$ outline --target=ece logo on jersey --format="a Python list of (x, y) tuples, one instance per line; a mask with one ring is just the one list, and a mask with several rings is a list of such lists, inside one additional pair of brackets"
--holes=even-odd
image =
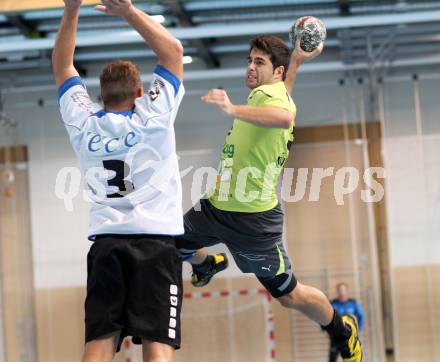
[(114, 137), (107, 135), (103, 135), (95, 133), (89, 132), (86, 137), (87, 147), (88, 151), (93, 153), (98, 152), (102, 152), (110, 154), (122, 148), (122, 147), (131, 148), (137, 145), (136, 135), (134, 131), (131, 131), (119, 137)]

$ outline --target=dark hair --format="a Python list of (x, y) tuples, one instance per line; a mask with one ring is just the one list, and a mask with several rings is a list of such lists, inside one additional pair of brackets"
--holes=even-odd
[(255, 48), (260, 50), (269, 55), (271, 61), (275, 70), (277, 68), (280, 66), (284, 66), (284, 72), (282, 78), (285, 79), (286, 74), (289, 65), (290, 51), (288, 47), (283, 40), (277, 37), (268, 35), (264, 35), (255, 38), (251, 40), (250, 45), (250, 52)]
[(101, 96), (103, 102), (105, 106), (115, 106), (127, 101), (133, 100), (135, 98), (137, 90), (142, 87), (139, 68), (133, 62), (119, 60), (118, 61), (114, 61), (104, 67), (100, 76)]

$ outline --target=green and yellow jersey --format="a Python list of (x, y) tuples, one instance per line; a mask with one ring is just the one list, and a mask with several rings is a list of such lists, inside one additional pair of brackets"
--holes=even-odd
[(247, 101), (248, 106), (271, 107), (279, 107), (289, 110), (294, 115), (290, 129), (261, 127), (239, 119), (234, 120), (232, 130), (228, 133), (221, 155), (221, 162), (215, 188), (211, 191), (209, 200), (214, 207), (224, 211), (247, 212), (260, 212), (269, 210), (275, 207), (278, 202), (276, 188), (282, 169), (288, 157), (289, 150), (294, 138), (294, 119), (296, 115), (296, 106), (289, 95), (283, 82), (267, 85), (263, 85), (252, 90)]

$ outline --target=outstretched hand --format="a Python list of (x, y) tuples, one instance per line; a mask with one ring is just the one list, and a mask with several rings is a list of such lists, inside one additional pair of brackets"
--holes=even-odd
[(300, 37), (297, 37), (294, 50), (292, 54), (292, 60), (293, 60), (299, 65), (307, 61), (309, 61), (321, 54), (324, 46), (324, 45), (323, 41), (316, 49), (311, 52), (307, 52), (302, 49), (300, 45)]
[(82, 0), (64, 0), (65, 6), (66, 8), (70, 8), (75, 9), (80, 7), (82, 3)]
[(234, 107), (235, 106), (231, 103), (229, 98), (225, 90), (221, 89), (211, 89), (203, 96), (200, 98), (206, 103), (211, 104), (218, 107), (219, 108), (228, 115), (232, 115)]
[(130, 0), (101, 0), (101, 4), (94, 7), (95, 9), (108, 15), (123, 16), (127, 14), (129, 10), (133, 7), (132, 1)]

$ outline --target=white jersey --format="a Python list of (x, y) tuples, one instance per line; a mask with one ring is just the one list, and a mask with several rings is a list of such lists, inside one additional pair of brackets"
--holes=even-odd
[(89, 239), (93, 240), (96, 235), (109, 234), (146, 234), (179, 235), (184, 233), (181, 182), (176, 152), (174, 123), (178, 109), (184, 94), (184, 87), (176, 76), (165, 68), (159, 65), (155, 69), (149, 91), (142, 97), (135, 100), (135, 109), (127, 111), (115, 111), (103, 110), (100, 105), (92, 101), (80, 77), (72, 77), (62, 84), (58, 91), (60, 110), (72, 145), (79, 159), (81, 170), (84, 176), (86, 190), (92, 205), (90, 212)]

